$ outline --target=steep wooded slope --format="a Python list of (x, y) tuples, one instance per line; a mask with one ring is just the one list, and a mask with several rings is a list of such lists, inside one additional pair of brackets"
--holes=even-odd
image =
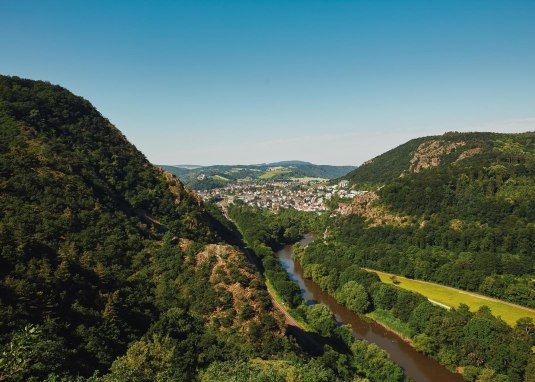
[(449, 285), (479, 292), (535, 308), (533, 283), (535, 251), (535, 132), (518, 134), (476, 133), (448, 133), (442, 136), (417, 139), (409, 142), (374, 159), (347, 176), (356, 187), (364, 183), (375, 185), (374, 190), (354, 199), (351, 204), (343, 208), (344, 213), (358, 215), (365, 220), (365, 230), (360, 233), (361, 228), (346, 231), (344, 235), (368, 244), (360, 248), (368, 252), (367, 265), (413, 277), (436, 281)]
[(193, 380), (198, 371), (214, 361), (279, 356), (286, 346), (281, 319), (274, 312), (262, 281), (241, 253), (221, 241), (230, 234), (205, 208), (201, 200), (171, 175), (155, 167), (107, 120), (85, 100), (60, 87), (45, 82), (0, 76), (0, 381), (45, 380), (48, 374), (88, 376), (97, 371), (106, 373), (112, 365), (108, 380)]

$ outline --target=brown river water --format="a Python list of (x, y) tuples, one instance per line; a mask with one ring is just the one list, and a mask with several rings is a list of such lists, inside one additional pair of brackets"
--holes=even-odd
[[(306, 302), (316, 302), (323, 303), (331, 309), (340, 323), (351, 325), (355, 338), (363, 339), (376, 344), (390, 354), (391, 359), (403, 369), (407, 376), (416, 382), (461, 382), (465, 380), (459, 375), (451, 372), (441, 365), (437, 361), (418, 352), (399, 336), (376, 322), (370, 322), (361, 318), (355, 313), (340, 304), (331, 296), (320, 289), (319, 285), (309, 279), (304, 279), (302, 267), (292, 259), (293, 246), (287, 245), (276, 254), (279, 261), (289, 274), (291, 279), (298, 283)], [(314, 238), (311, 234), (301, 240), (301, 245), (308, 245)]]

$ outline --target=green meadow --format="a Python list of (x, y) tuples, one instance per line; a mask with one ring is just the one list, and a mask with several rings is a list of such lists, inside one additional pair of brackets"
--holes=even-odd
[[(510, 325), (513, 326), (519, 318), (526, 317), (532, 317), (535, 321), (535, 310), (508, 303), (488, 297), (483, 296), (449, 287), (433, 283), (410, 279), (396, 275), (396, 279), (400, 282), (396, 286), (422, 294), (429, 299), (449, 307), (457, 307), (462, 303), (466, 304), (473, 311), (477, 311), (480, 307), (485, 305), (489, 307), (495, 316), (499, 316)], [(377, 273), (383, 283), (394, 284), (391, 278), (392, 274), (369, 269), (365, 269), (369, 271)]]

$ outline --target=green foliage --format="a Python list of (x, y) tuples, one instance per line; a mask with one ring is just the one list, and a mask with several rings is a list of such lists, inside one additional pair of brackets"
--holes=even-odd
[(373, 184), (382, 183), (396, 178), (404, 171), (410, 167), (410, 154), (422, 143), (427, 139), (425, 138), (419, 138), (410, 141), (379, 156), (364, 164), (341, 178), (351, 181), (349, 183), (364, 184)]
[(438, 347), (436, 341), (432, 338), (425, 334), (419, 334), (413, 337), (413, 345), (415, 349), (427, 355), (432, 355), (436, 354)]
[(407, 323), (403, 322), (393, 314), (394, 313), (390, 310), (376, 309), (366, 314), (366, 316), (371, 318), (379, 322), (385, 326), (391, 329), (403, 337), (410, 338), (414, 335), (414, 331), (412, 329)]
[(265, 361), (256, 359), (248, 362), (241, 361), (235, 362), (217, 362), (213, 364), (200, 374), (200, 382), (275, 382), (296, 381), (319, 382), (327, 382), (336, 381), (337, 379), (332, 371), (313, 359), (306, 363), (282, 361)]
[(463, 371), (463, 377), (466, 381), (470, 382), (474, 382), (476, 378), (479, 374), (480, 373), (480, 369), (474, 366), (469, 365), (465, 367)]
[(302, 306), (305, 310), (305, 317), (309, 325), (318, 333), (323, 336), (328, 337), (332, 336), (337, 326), (336, 321), (334, 315), (329, 308), (322, 304), (315, 304), (308, 306)]
[(402, 289), (397, 292), (397, 299), (392, 309), (394, 315), (402, 321), (407, 323), (410, 319), (412, 312), (423, 302), (427, 300), (421, 295), (408, 291)]
[(343, 284), (341, 288), (337, 294), (337, 300), (342, 302), (347, 307), (353, 311), (359, 313), (365, 313), (370, 305), (368, 294), (366, 290), (363, 285), (352, 280)]
[[(399, 225), (386, 224), (367, 227), (360, 218), (353, 216), (343, 218), (330, 229), (337, 238), (351, 247), (351, 257), (347, 262), (419, 279), (431, 281), (481, 293), (530, 307), (535, 308), (535, 290), (533, 282), (535, 259), (533, 254), (535, 231), (535, 198), (533, 193), (535, 181), (535, 132), (519, 134), (470, 133), (449, 133), (439, 137), (420, 138), (409, 142), (378, 157), (347, 175), (354, 182), (369, 182), (385, 185), (377, 192), (380, 198), (374, 202), (386, 213), (404, 217), (409, 224)], [(428, 163), (438, 164), (412, 174), (411, 166), (427, 154)], [(449, 154), (439, 150), (449, 145), (456, 145)], [(427, 152), (425, 148), (433, 146), (436, 152)]]
[(58, 366), (51, 362), (46, 366), (88, 375), (96, 368), (103, 370), (120, 354), (125, 351), (128, 343), (140, 337), (157, 315), (157, 310), (150, 298), (152, 280), (133, 284), (131, 276), (139, 271), (151, 244), (160, 240), (166, 230), (172, 236), (207, 242), (219, 240), (217, 225), (196, 198), (172, 177), (165, 177), (161, 171), (151, 166), (144, 156), (86, 101), (57, 86), (10, 77), (0, 77), (0, 181), (2, 189), (0, 196), (0, 268), (2, 299), (0, 310), (1, 339), (4, 344), (11, 335), (28, 324), (43, 325), (47, 319), (55, 323), (47, 329), (47, 336), (64, 340)]
[(240, 231), (243, 235), (246, 241), (252, 248), (256, 252), (264, 252), (264, 250), (257, 251), (257, 247), (266, 246), (270, 248), (274, 251), (280, 249), (283, 245), (294, 243), (303, 237), (304, 234), (316, 228), (317, 219), (317, 215), (293, 209), (283, 209), (276, 213), (249, 206), (242, 203), (231, 204), (228, 209), (229, 215)]
[(376, 309), (381, 309), (388, 310), (392, 309), (397, 300), (398, 289), (390, 285), (381, 283), (377, 283), (372, 293), (373, 302)]
[(37, 381), (43, 378), (60, 366), (62, 362), (61, 358), (64, 354), (62, 350), (63, 342), (61, 339), (48, 334), (40, 326), (28, 325), (22, 329), (14, 333), (9, 343), (8, 343), (0, 349), (0, 381)]
[(175, 345), (173, 340), (168, 337), (163, 337), (155, 336), (149, 340), (137, 341), (130, 346), (126, 354), (115, 361), (110, 370), (112, 372), (104, 377), (104, 382), (113, 382), (128, 381), (137, 382), (166, 381), (172, 380), (183, 381), (191, 380), (191, 374), (184, 372), (183, 368), (187, 365), (182, 362), (182, 355)]
[[(498, 374), (506, 375), (509, 380), (521, 382), (524, 377), (533, 340), (529, 333), (533, 332), (532, 323), (529, 319), (521, 320), (514, 329), (498, 318), (491, 315), (489, 311), (484, 309), (476, 314), (471, 314), (466, 305), (449, 311), (431, 304), (423, 296), (392, 285), (382, 284), (371, 279), (360, 284), (364, 286), (373, 303), (373, 311), (368, 314), (406, 336), (412, 337), (414, 345), (417, 349), (435, 358), (452, 370), (461, 365), (492, 369)], [(355, 267), (351, 260), (355, 257), (356, 246), (345, 246), (345, 241), (335, 234), (326, 241), (316, 241), (309, 245), (298, 258), (304, 268), (305, 276), (310, 277), (316, 281), (328, 278), (339, 288), (338, 283), (354, 273), (357, 278), (359, 273), (350, 268)], [(339, 293), (334, 296), (347, 306), (348, 302)], [(368, 259), (376, 255), (368, 249), (365, 254)]]
[(255, 253), (262, 261), (265, 276), (286, 304), (293, 308), (301, 304), (302, 300), (300, 288), (290, 280), (288, 274), (274, 257), (273, 251), (280, 248), (286, 244), (296, 242), (313, 227), (312, 215), (292, 209), (282, 210), (277, 214), (248, 206), (242, 203), (229, 206), (229, 215)]
[(355, 341), (351, 347), (354, 359), (357, 366), (367, 377), (377, 381), (391, 382), (404, 381), (404, 376), (402, 370), (390, 361), (387, 353), (374, 344), (368, 344), (363, 341)]
[[(274, 280), (280, 284), (274, 287), (285, 301), (294, 306), (301, 301), (299, 286), (289, 279), (287, 273), (273, 256), (273, 251), (285, 244), (299, 239), (303, 233), (322, 227), (323, 222), (316, 218), (316, 214), (304, 213), (293, 210), (283, 210), (276, 214), (239, 204), (229, 207), (229, 214), (240, 230), (248, 243), (256, 243), (253, 247), (256, 254), (261, 255), (266, 277), (272, 285)], [(364, 271), (356, 266), (350, 266), (341, 273), (334, 269), (329, 269), (319, 264), (304, 262), (305, 249), (297, 243), (294, 247), (294, 259), (303, 263), (305, 276), (310, 277), (324, 289), (332, 293), (338, 289), (337, 298), (343, 298), (350, 303), (355, 310), (365, 311), (370, 305), (369, 295), (366, 288), (378, 283), (379, 279), (377, 275)], [(400, 368), (391, 362), (383, 351), (363, 341), (359, 341), (366, 352), (369, 346), (368, 360), (336, 351), (327, 344), (324, 348), (323, 354), (318, 360), (341, 380), (362, 381), (403, 381), (404, 375)], [(351, 331), (346, 327), (338, 327), (334, 315), (329, 308), (322, 304), (307, 305), (300, 303), (291, 313), (307, 324), (307, 328), (336, 343), (344, 343), (350, 348), (354, 342)], [(219, 372), (226, 376), (224, 371), (215, 368), (211, 377), (216, 379)], [(299, 235), (288, 235), (288, 228), (294, 228)], [(250, 377), (251, 367), (247, 366), (243, 375)], [(303, 381), (313, 380), (313, 374), (309, 374)], [(300, 299), (291, 299), (298, 294)], [(370, 379), (361, 379), (360, 376), (366, 376)]]
[[(282, 356), (292, 346), (280, 335), (281, 327), (272, 316), (269, 297), (259, 278), (243, 256), (237, 254), (230, 260), (221, 255), (220, 262), (225, 264), (218, 274), (211, 275), (218, 258), (208, 253), (206, 261), (197, 263), (197, 255), (209, 243), (217, 243), (231, 235), (231, 227), (214, 211), (208, 212), (203, 203), (172, 176), (155, 167), (85, 100), (60, 87), (43, 82), (0, 76), (0, 380), (21, 381), (49, 380), (54, 381), (97, 381), (96, 370), (106, 380), (194, 380), (198, 371), (215, 361)], [(229, 282), (245, 290), (243, 302), (228, 292)], [(225, 312), (216, 318), (215, 311)], [(218, 285), (211, 282), (218, 276)]]

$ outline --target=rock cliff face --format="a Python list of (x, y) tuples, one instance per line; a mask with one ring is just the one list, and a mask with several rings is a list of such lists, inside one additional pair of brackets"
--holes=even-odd
[(378, 203), (375, 203), (379, 198), (376, 192), (371, 191), (355, 197), (350, 204), (342, 204), (339, 209), (339, 210), (342, 215), (355, 214), (360, 216), (367, 220), (368, 223), (371, 227), (386, 224), (400, 225), (405, 224), (409, 221), (408, 217), (398, 215), (389, 211), (383, 206)]
[(474, 147), (476, 148), (469, 149), (462, 152), (457, 159), (456, 162), (466, 159), (470, 158), (481, 153), (482, 151), (483, 150), (479, 147)]
[(439, 165), (442, 156), (449, 154), (453, 151), (465, 145), (465, 141), (455, 142), (446, 142), (442, 140), (434, 140), (420, 144), (415, 152), (414, 152), (410, 161), (411, 164), (408, 172), (417, 173), (426, 168), (435, 167)]

